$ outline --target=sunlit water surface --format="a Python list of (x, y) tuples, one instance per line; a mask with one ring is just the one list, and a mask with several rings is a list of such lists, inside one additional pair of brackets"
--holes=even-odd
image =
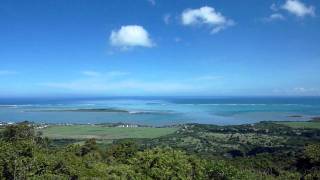
[(184, 98), (180, 97), (171, 98), (161, 97), (128, 97), (124, 98), (103, 98), (81, 99), (0, 99), (0, 121), (15, 122), (27, 120), (29, 121), (45, 123), (79, 123), (83, 124), (92, 123), (101, 123), (118, 122), (140, 124), (157, 126), (166, 125), (188, 123), (196, 123), (217, 124), (222, 125), (251, 123), (268, 120), (278, 121), (283, 120), (297, 121), (300, 120), (308, 120), (313, 117), (320, 116), (320, 98), (310, 97), (301, 97), (273, 98), (269, 97), (261, 98), (246, 97), (238, 98), (231, 97), (217, 98), (200, 98), (188, 97)]

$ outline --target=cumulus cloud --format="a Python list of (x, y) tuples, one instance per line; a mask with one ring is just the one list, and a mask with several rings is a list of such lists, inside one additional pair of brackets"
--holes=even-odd
[(212, 27), (212, 33), (216, 33), (226, 28), (235, 24), (234, 21), (225, 17), (219, 12), (216, 11), (213, 7), (205, 6), (198, 9), (188, 9), (184, 10), (181, 16), (182, 20), (182, 24), (188, 26), (196, 25), (200, 25), (204, 24), (209, 26)]
[(305, 5), (305, 4), (298, 0), (286, 0), (286, 2), (282, 5), (276, 5), (274, 2), (270, 7), (270, 8), (273, 12), (270, 16), (263, 18), (262, 17), (262, 21), (268, 22), (275, 21), (284, 20), (287, 18), (283, 15), (282, 11), (286, 11), (298, 17), (313, 16), (315, 16), (315, 7), (310, 5), (310, 6)]
[(270, 21), (274, 21), (285, 20), (286, 18), (280, 13), (274, 13), (272, 14), (268, 17), (263, 19), (263, 21), (270, 22)]
[(269, 19), (274, 20), (284, 20), (285, 18), (282, 14), (278, 13), (273, 13), (275, 14), (271, 14), (269, 18)]
[(120, 29), (112, 31), (109, 39), (112, 46), (123, 48), (128, 48), (136, 46), (147, 47), (151, 47), (154, 45), (149, 36), (149, 34), (142, 26), (136, 25), (125, 25), (127, 26), (122, 26)]
[(313, 6), (308, 6), (298, 0), (287, 0), (286, 2), (281, 8), (288, 11), (289, 12), (299, 17), (304, 17), (309, 15), (310, 16), (315, 16), (315, 7)]

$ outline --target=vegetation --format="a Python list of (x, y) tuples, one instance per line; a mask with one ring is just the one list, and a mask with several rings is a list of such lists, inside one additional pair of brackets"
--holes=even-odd
[(35, 130), (31, 124), (23, 123), (16, 125), (7, 126), (2, 132), (0, 143), (0, 179), (238, 179), (320, 179), (320, 146), (319, 142), (320, 132), (316, 129), (296, 129), (272, 123), (263, 122), (255, 125), (229, 126), (200, 125), (196, 124), (182, 125), (177, 132), (160, 137), (149, 139), (118, 139), (107, 147), (101, 148), (95, 139), (88, 139), (82, 144), (72, 142), (65, 146), (53, 146), (58, 142), (46, 138)]
[(302, 122), (301, 121), (297, 122), (293, 121), (287, 122), (280, 122), (278, 123), (284, 125), (294, 128), (309, 128), (314, 129), (312, 128), (319, 129), (320, 129), (320, 123), (319, 119), (315, 119), (317, 118), (313, 119), (315, 120)]
[(93, 138), (102, 140), (111, 139), (137, 138), (154, 138), (173, 133), (178, 129), (176, 128), (162, 128), (140, 127), (128, 128), (116, 127), (112, 127), (100, 125), (73, 125), (69, 126), (50, 126), (41, 130), (44, 136), (54, 139), (86, 139)]

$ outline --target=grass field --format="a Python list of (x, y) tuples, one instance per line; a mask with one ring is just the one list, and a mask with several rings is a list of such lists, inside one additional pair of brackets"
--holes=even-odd
[(294, 128), (307, 128), (320, 129), (320, 122), (277, 122), (277, 124), (280, 124), (288, 126)]
[(41, 130), (44, 136), (54, 139), (83, 139), (94, 138), (102, 140), (114, 139), (135, 138), (154, 138), (166, 135), (175, 132), (178, 128), (163, 128), (141, 127), (133, 128), (111, 127), (105, 127), (97, 125), (74, 125), (72, 126), (51, 126), (47, 128)]

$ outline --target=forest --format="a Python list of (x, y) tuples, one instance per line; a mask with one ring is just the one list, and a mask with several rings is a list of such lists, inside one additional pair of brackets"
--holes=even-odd
[(40, 131), (36, 130), (34, 124), (27, 122), (23, 122), (18, 124), (8, 125), (1, 130), (0, 151), (0, 179), (219, 179), (320, 179), (320, 129), (294, 128), (276, 123), (263, 122), (252, 125), (224, 126), (193, 124), (179, 125), (178, 130), (173, 133), (159, 137), (147, 139), (141, 138), (128, 138), (115, 140), (109, 144), (101, 145), (94, 138), (86, 139), (81, 144), (71, 140), (53, 139), (44, 136)]

